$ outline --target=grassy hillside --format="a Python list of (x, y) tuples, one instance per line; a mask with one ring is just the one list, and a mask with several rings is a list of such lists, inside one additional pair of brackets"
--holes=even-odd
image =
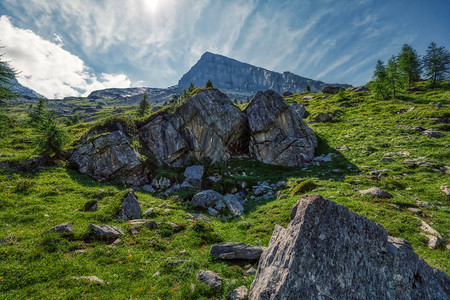
[[(233, 289), (242, 285), (250, 286), (254, 275), (245, 275), (245, 268), (216, 260), (209, 255), (210, 245), (222, 241), (234, 241), (267, 246), (275, 224), (287, 226), (292, 205), (299, 199), (301, 193), (292, 196), (306, 178), (318, 185), (309, 193), (319, 193), (384, 226), (390, 235), (408, 239), (416, 252), (430, 264), (450, 274), (450, 252), (444, 245), (435, 250), (429, 249), (426, 238), (420, 234), (418, 215), (407, 208), (421, 208), (424, 212), (421, 218), (439, 231), (446, 240), (450, 241), (450, 199), (440, 189), (441, 185), (450, 185), (449, 175), (450, 155), (449, 121), (450, 113), (450, 82), (446, 82), (438, 89), (426, 91), (424, 83), (418, 84), (422, 91), (410, 92), (396, 100), (376, 100), (367, 92), (353, 93), (346, 91), (343, 96), (305, 93), (287, 98), (288, 102), (304, 103), (309, 114), (306, 120), (317, 134), (320, 140), (316, 155), (335, 153), (333, 161), (306, 168), (293, 168), (269, 166), (247, 159), (233, 159), (227, 163), (208, 166), (207, 174), (230, 172), (226, 179), (247, 181), (250, 185), (263, 180), (273, 183), (283, 180), (289, 184), (281, 193), (288, 196), (284, 199), (248, 200), (244, 217), (225, 222), (211, 217), (211, 223), (193, 221), (186, 216), (186, 212), (202, 212), (192, 208), (189, 204), (159, 197), (142, 191), (135, 192), (143, 210), (154, 206), (155, 212), (151, 218), (162, 224), (156, 229), (143, 229), (136, 235), (129, 233), (129, 224), (115, 222), (112, 209), (128, 186), (115, 182), (103, 183), (69, 168), (66, 161), (57, 161), (54, 165), (30, 170), (29, 158), (37, 157), (33, 150), (33, 131), (25, 123), (28, 104), (22, 104), (7, 108), (6, 114), (11, 118), (2, 118), (8, 129), (0, 140), (0, 239), (12, 237), (0, 243), (0, 298), (11, 299), (36, 298), (57, 299), (176, 299), (226, 298)], [(107, 105), (87, 115), (80, 111), (81, 122), (66, 126), (74, 142), (98, 120), (111, 115), (114, 110), (113, 105)], [(92, 223), (117, 225), (126, 232), (116, 245), (89, 239), (87, 226)], [(225, 281), (217, 292), (196, 281), (195, 277), (200, 268), (217, 272)], [(373, 199), (357, 191), (376, 186), (391, 192), (394, 197), (388, 200)], [(64, 222), (70, 222), (76, 231), (72, 236), (66, 237), (44, 232), (51, 227)], [(444, 135), (438, 138), (429, 137), (404, 126), (420, 126), (441, 131)], [(320, 112), (328, 112), (334, 115), (333, 121), (325, 123), (314, 122), (312, 116)], [(99, 200), (99, 209), (95, 212), (83, 211), (84, 204), (92, 200)], [(75, 280), (72, 276), (97, 276), (105, 282), (100, 283)], [(83, 100), (71, 100), (73, 105), (97, 106), (98, 102)], [(175, 177), (183, 169), (159, 170)], [(132, 115), (132, 107), (122, 107), (123, 111), (117, 115)], [(383, 177), (377, 178), (368, 172), (383, 169)], [(177, 223), (181, 227), (174, 231), (167, 222)], [(381, 157), (394, 158), (389, 162), (380, 162)], [(184, 264), (172, 264), (177, 260), (185, 260)], [(429, 202), (430, 206), (422, 207), (421, 202)], [(304, 96), (313, 96), (311, 100), (303, 100)], [(442, 102), (439, 106), (431, 102)]]

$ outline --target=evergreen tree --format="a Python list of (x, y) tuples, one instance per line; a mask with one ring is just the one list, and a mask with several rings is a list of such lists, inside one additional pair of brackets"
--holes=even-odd
[(7, 62), (1, 59), (3, 55), (0, 55), (0, 105), (6, 103), (2, 100), (11, 99), (17, 97), (17, 95), (10, 89), (11, 81), (15, 79), (16, 73), (8, 64)]
[(54, 120), (56, 119), (53, 113), (46, 112), (40, 123), (33, 129), (39, 134), (35, 141), (36, 148), (38, 153), (46, 155), (54, 155), (56, 158), (60, 158), (63, 152), (63, 148), (69, 143), (69, 137), (67, 132), (64, 127), (58, 125), (58, 123)]
[(373, 90), (375, 97), (385, 99), (387, 98), (386, 84), (387, 76), (386, 69), (384, 64), (383, 61), (379, 60), (378, 59), (375, 71), (373, 77), (374, 82), (372, 91)]
[(140, 117), (142, 117), (146, 115), (147, 114), (150, 107), (150, 104), (147, 99), (147, 93), (144, 93), (143, 96), (138, 105), (137, 114)]
[(400, 93), (401, 93), (404, 86), (404, 77), (402, 77), (402, 73), (400, 71), (398, 64), (397, 58), (396, 56), (392, 56), (388, 61), (388, 63), (385, 70), (386, 70), (387, 77), (386, 84), (389, 96), (390, 94), (392, 98), (394, 98)]
[(311, 90), (309, 85), (306, 85), (306, 91), (309, 92), (311, 91), (309, 90)]
[(401, 52), (398, 57), (398, 67), (405, 77), (409, 88), (412, 84), (420, 79), (421, 68), (420, 57), (415, 49), (411, 46), (407, 44), (404, 44)]
[(450, 72), (450, 53), (444, 46), (438, 47), (434, 41), (428, 47), (427, 52), (423, 59), (423, 62), (426, 76), (430, 79), (432, 83), (431, 87), (434, 88), (438, 80), (442, 80), (447, 78), (447, 77)]
[(32, 127), (39, 126), (44, 120), (48, 112), (45, 108), (45, 101), (47, 101), (43, 98), (39, 98), (38, 101), (37, 106), (29, 111), (28, 114), (29, 119), (28, 122)]
[(214, 88), (212, 82), (209, 80), (208, 80), (205, 86), (206, 89), (210, 89)]
[(186, 90), (184, 90), (182, 96), (181, 100), (184, 101), (189, 99), (190, 98)]
[(249, 103), (250, 101), (250, 99), (247, 95), (246, 99), (246, 103)]
[(193, 83), (191, 83), (187, 91), (189, 95), (190, 93), (190, 95), (195, 91), (195, 87)]

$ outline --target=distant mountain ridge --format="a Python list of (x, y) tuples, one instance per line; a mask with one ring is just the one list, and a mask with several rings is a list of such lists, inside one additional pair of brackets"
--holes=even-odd
[(202, 86), (209, 80), (218, 88), (227, 91), (242, 92), (254, 94), (256, 92), (270, 89), (280, 93), (287, 91), (294, 93), (302, 92), (306, 90), (306, 85), (310, 85), (311, 91), (317, 92), (321, 91), (323, 87), (327, 85), (340, 86), (346, 88), (352, 87), (347, 84), (329, 84), (324, 82), (303, 77), (289, 72), (279, 73), (238, 61), (234, 59), (221, 55), (205, 52), (194, 66), (179, 80), (178, 85), (181, 88), (187, 88), (192, 82), (196, 86)]
[(273, 90), (281, 94), (286, 91), (294, 93), (302, 92), (306, 90), (306, 85), (310, 85), (311, 91), (316, 92), (322, 91), (323, 87), (328, 85), (337, 86), (348, 88), (353, 86), (346, 84), (328, 84), (324, 82), (303, 77), (289, 72), (279, 73), (238, 61), (237, 60), (209, 52), (205, 52), (197, 62), (187, 73), (183, 75), (179, 81), (177, 86), (170, 87), (165, 89), (161, 88), (112, 88), (94, 91), (89, 94), (87, 98), (96, 99), (119, 99), (124, 102), (131, 104), (135, 104), (141, 99), (144, 92), (147, 93), (149, 101), (154, 104), (161, 104), (171, 99), (174, 94), (181, 94), (184, 89), (188, 88), (191, 83), (199, 87), (204, 86), (207, 81), (211, 80), (214, 86), (219, 89), (228, 94), (230, 98), (235, 98), (242, 100), (248, 97), (252, 97), (257, 91)]
[(11, 90), (17, 94), (21, 98), (30, 99), (45, 98), (44, 96), (29, 88), (22, 85), (18, 82), (16, 78), (14, 78), (11, 83), (13, 84), (10, 86)]

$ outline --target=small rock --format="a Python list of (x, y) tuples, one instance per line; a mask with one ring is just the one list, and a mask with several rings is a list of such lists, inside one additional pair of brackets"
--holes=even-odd
[(138, 227), (132, 227), (131, 229), (130, 227), (130, 232), (134, 235), (138, 234)]
[(265, 248), (261, 246), (253, 246), (249, 244), (234, 242), (229, 242), (223, 243), (213, 245), (210, 250), (210, 255), (214, 256), (221, 259), (228, 260), (233, 259), (254, 260), (258, 260)]
[(428, 239), (428, 247), (431, 249), (437, 249), (440, 245), (441, 244), (439, 239), (435, 236), (431, 235), (425, 235)]
[(197, 280), (206, 284), (212, 288), (213, 289), (219, 288), (222, 282), (222, 278), (217, 274), (211, 271), (207, 270), (200, 270), (197, 274), (196, 279), (197, 277)]
[(84, 206), (84, 211), (96, 211), (98, 207), (98, 201), (96, 200), (93, 200), (86, 202)]
[(92, 224), (88, 226), (88, 230), (89, 228), (97, 238), (106, 239), (115, 239), (123, 235), (124, 235), (123, 231), (121, 230), (117, 227), (110, 225), (96, 225)]
[(143, 214), (146, 215), (150, 216), (153, 215), (154, 211), (155, 213), (155, 209), (154, 208), (150, 208), (146, 210), (146, 212), (145, 210)]
[(161, 274), (160, 273), (158, 270), (157, 273), (156, 271), (152, 277), (157, 277)]
[(392, 198), (393, 196), (389, 193), (386, 191), (379, 189), (381, 188), (375, 187), (373, 187), (366, 190), (363, 190), (359, 191), (362, 195), (366, 195), (368, 194), (374, 196), (372, 197), (385, 198)]
[(301, 99), (304, 100), (311, 100), (315, 98), (312, 96), (305, 96)]
[(450, 188), (445, 185), (442, 185), (440, 188), (442, 192), (444, 192), (448, 197), (450, 194)]
[(235, 289), (230, 293), (229, 298), (231, 300), (241, 300), (246, 299), (247, 295), (248, 295), (248, 291), (247, 287), (243, 286), (242, 286)]
[(143, 225), (151, 221), (148, 219), (136, 219), (134, 220), (129, 220), (127, 223), (131, 225)]
[(437, 138), (443, 136), (443, 133), (438, 131), (436, 131), (433, 129), (429, 129), (424, 131), (421, 133), (425, 135), (425, 136)]
[(72, 279), (77, 280), (81, 280), (88, 281), (90, 283), (94, 282), (102, 284), (105, 284), (105, 282), (101, 279), (96, 276), (72, 276)]
[(246, 275), (251, 275), (256, 273), (256, 269), (255, 269), (252, 267), (246, 271)]
[(409, 207), (408, 210), (421, 216), (423, 215), (423, 211), (421, 209), (417, 208)]
[(186, 177), (185, 182), (190, 184), (200, 189), (204, 172), (204, 167), (201, 165), (194, 165), (186, 168), (184, 173), (184, 177)]
[(392, 162), (396, 161), (394, 159), (389, 157), (383, 156), (380, 160), (380, 162)]
[(49, 231), (65, 234), (69, 234), (70, 233), (74, 230), (71, 224), (69, 223), (63, 223), (58, 225), (54, 227), (53, 227), (48, 230)]
[(312, 116), (312, 119), (317, 122), (329, 122), (333, 120), (333, 114), (329, 113), (319, 113)]
[(156, 190), (150, 185), (145, 185), (141, 188), (145, 191), (151, 193), (156, 193)]
[(276, 188), (285, 188), (286, 186), (286, 182), (284, 181), (279, 181), (276, 186), (278, 187)]

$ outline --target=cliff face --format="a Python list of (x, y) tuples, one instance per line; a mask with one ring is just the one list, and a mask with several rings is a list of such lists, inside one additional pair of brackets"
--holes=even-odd
[[(279, 93), (286, 91), (296, 93), (301, 92), (306, 90), (306, 85), (310, 86), (312, 91), (321, 91), (323, 87), (328, 84), (323, 82), (302, 77), (289, 72), (279, 73), (271, 71), (235, 60), (221, 55), (205, 52), (200, 59), (187, 73), (183, 75), (178, 84), (179, 88), (187, 88), (192, 82), (196, 86), (204, 86), (207, 81), (211, 80), (214, 86), (222, 90), (239, 92), (254, 93), (258, 91), (271, 89)], [(332, 84), (335, 86), (341, 86), (347, 88), (352, 86), (344, 84)]]

